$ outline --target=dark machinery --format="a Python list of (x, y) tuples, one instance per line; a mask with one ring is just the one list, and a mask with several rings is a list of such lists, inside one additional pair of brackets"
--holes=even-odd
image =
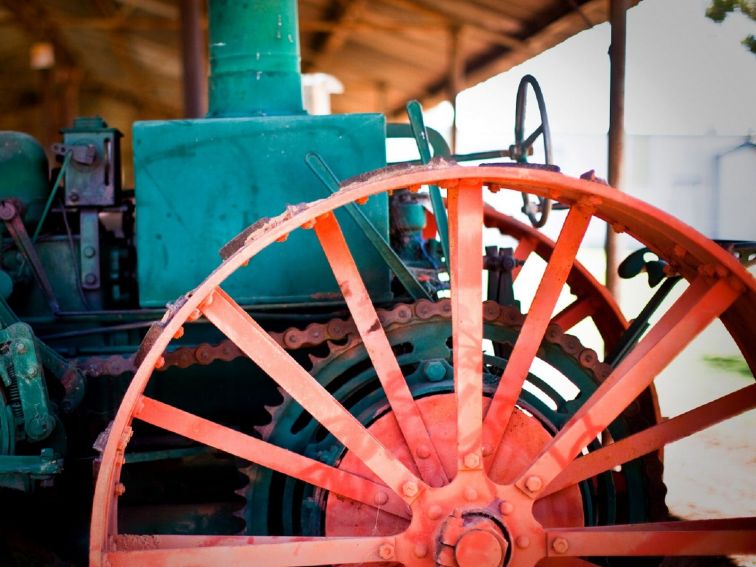
[[(548, 123), (538, 83), (526, 76), (518, 96), (516, 142), (506, 150), (453, 157), (438, 134), (425, 128), (418, 103), (408, 105), (409, 124), (387, 124), (382, 114), (308, 116), (302, 108), (295, 1), (212, 2), (210, 6), (210, 113), (203, 119), (135, 123), (133, 130), (135, 192), (120, 187), (120, 134), (99, 118), (79, 118), (54, 147), (60, 163), (50, 179), (43, 149), (26, 134), (0, 132), (0, 218), (4, 224), (0, 292), (0, 479), (4, 509), (1, 564), (180, 565), (322, 565), (359, 563), (460, 566), (627, 563), (628, 558), (756, 553), (753, 517), (671, 522), (665, 504), (661, 449), (667, 444), (755, 407), (754, 384), (664, 422), (660, 417), (652, 380), (694, 337), (716, 319), (722, 320), (751, 369), (755, 367), (756, 283), (743, 266), (753, 259), (746, 242), (719, 246), (661, 211), (615, 191), (590, 175), (573, 180), (551, 165)], [(622, 264), (625, 277), (645, 271), (659, 291), (630, 326), (608, 292), (574, 259), (589, 222), (596, 216), (649, 247)], [(564, 224), (557, 242), (484, 202), (485, 193), (521, 192), (525, 214), (536, 227), (561, 214)], [(526, 314), (513, 286), (525, 264), (540, 257), (546, 265)], [(420, 161), (386, 167), (385, 143), (396, 136), (416, 139)], [(605, 346), (601, 355), (567, 332), (584, 320), (596, 326)], [(523, 128), (527, 85), (535, 89), (542, 124), (529, 136)], [(650, 317), (675, 284), (688, 287), (649, 329)], [(484, 244), (483, 227), (508, 237), (512, 248)], [(528, 164), (527, 155), (542, 139), (547, 164)], [(564, 309), (555, 310), (563, 291), (572, 298)], [(458, 163), (510, 158), (474, 167)]]

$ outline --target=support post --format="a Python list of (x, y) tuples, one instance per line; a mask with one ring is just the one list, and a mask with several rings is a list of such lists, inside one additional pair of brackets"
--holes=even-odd
[(180, 10), (181, 18), (181, 31), (183, 86), (184, 116), (188, 118), (196, 118), (204, 116), (207, 111), (207, 75), (205, 61), (205, 44), (201, 22), (202, 0), (181, 0)]
[[(628, 0), (609, 0), (610, 9), (611, 41), (609, 50), (610, 62), (610, 109), (608, 141), (608, 183), (615, 188), (620, 189), (622, 184), (623, 163), (624, 119), (625, 68), (626, 56), (626, 15)], [(617, 271), (618, 262), (617, 251), (617, 236), (612, 227), (607, 225), (605, 247), (606, 259), (606, 284), (609, 291), (618, 301), (619, 298), (619, 283)]]
[(461, 52), (460, 45), (461, 28), (455, 25), (449, 28), (449, 56), (448, 83), (449, 99), (452, 105), (453, 111), (453, 119), (451, 128), (450, 147), (452, 153), (456, 153), (457, 147), (457, 96), (464, 88), (464, 60)]

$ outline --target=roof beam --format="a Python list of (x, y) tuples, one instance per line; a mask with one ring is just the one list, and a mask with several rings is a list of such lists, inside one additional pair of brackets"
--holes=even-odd
[[(465, 65), (465, 74), (468, 84), (472, 84), (508, 70), (530, 58), (560, 43), (577, 32), (580, 28), (587, 29), (585, 21), (605, 21), (607, 17), (607, 0), (588, 0), (580, 5), (582, 14), (574, 10), (569, 10), (537, 30), (527, 39), (523, 41), (519, 49), (508, 49), (498, 45), (479, 56), (467, 61)], [(432, 104), (444, 99), (446, 93), (447, 79), (446, 74), (428, 85), (420, 92), (409, 98), (416, 98), (427, 104)], [(400, 116), (404, 109), (404, 100), (402, 103), (390, 109), (389, 116)], [(628, 0), (632, 7), (641, 0)]]
[(0, 0), (0, 1), (32, 38), (36, 41), (43, 41), (51, 43), (55, 50), (56, 61), (65, 66), (77, 66), (75, 53), (69, 46), (59, 29), (49, 15), (43, 3), (38, 0), (27, 0), (20, 2), (13, 0)]
[(312, 50), (314, 54), (304, 67), (306, 71), (315, 70), (321, 67), (326, 59), (341, 48), (347, 40), (350, 30), (349, 24), (357, 21), (367, 5), (366, 0), (334, 0), (330, 12), (336, 15), (333, 18), (334, 28), (330, 31), (324, 33), (320, 39), (316, 37)]

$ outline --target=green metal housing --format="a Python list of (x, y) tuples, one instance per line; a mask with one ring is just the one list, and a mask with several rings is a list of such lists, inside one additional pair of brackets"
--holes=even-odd
[[(323, 198), (331, 193), (305, 165), (307, 152), (318, 152), (341, 180), (385, 165), (385, 118), (377, 113), (333, 116), (291, 116), (209, 119), (135, 123), (133, 131), (136, 184), (136, 228), (140, 305), (147, 307), (162, 307), (199, 283), (220, 263), (219, 249), (246, 227), (262, 218), (279, 214), (288, 206)], [(286, 241), (253, 258), (254, 269), (237, 273), (226, 283), (226, 290), (243, 304), (280, 303), (341, 299), (341, 294), (313, 232), (297, 231)], [(348, 214), (339, 218), (374, 301), (390, 299), (389, 270)], [(373, 198), (361, 209), (387, 240), (388, 236), (388, 208), (385, 195)]]

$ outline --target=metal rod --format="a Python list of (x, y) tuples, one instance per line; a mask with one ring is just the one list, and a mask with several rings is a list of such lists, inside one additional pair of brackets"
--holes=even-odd
[(195, 118), (203, 116), (207, 110), (207, 76), (205, 66), (205, 44), (201, 22), (202, 0), (181, 0), (180, 10), (181, 18), (181, 31), (184, 115), (189, 118)]
[[(610, 0), (611, 43), (609, 51), (610, 59), (610, 109), (608, 143), (608, 181), (611, 186), (619, 189), (622, 184), (624, 120), (625, 64), (626, 60), (626, 15), (628, 0)], [(609, 291), (618, 300), (619, 288), (619, 281), (617, 273), (618, 260), (617, 247), (617, 237), (612, 227), (608, 224), (606, 234), (605, 246), (606, 260), (606, 284)]]

